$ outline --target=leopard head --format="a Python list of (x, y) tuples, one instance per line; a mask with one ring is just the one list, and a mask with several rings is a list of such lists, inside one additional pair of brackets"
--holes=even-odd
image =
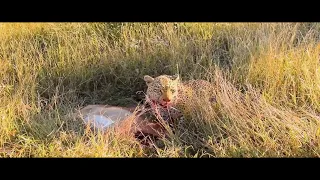
[(179, 76), (177, 75), (170, 76), (168, 75), (162, 75), (155, 77), (154, 78), (148, 75), (144, 75), (144, 81), (146, 82), (147, 86), (147, 94), (146, 94), (150, 100), (163, 106), (167, 106), (173, 103), (174, 103), (177, 98), (178, 94), (179, 80)]

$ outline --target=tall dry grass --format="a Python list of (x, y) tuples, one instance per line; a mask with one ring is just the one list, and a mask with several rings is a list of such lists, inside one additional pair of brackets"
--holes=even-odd
[[(0, 157), (46, 157), (50, 156), (75, 157), (104, 157), (108, 156), (123, 157), (151, 156), (159, 157), (258, 157), (319, 156), (319, 86), (318, 81), (320, 25), (316, 23), (1, 23), (0, 31)], [(177, 72), (177, 65), (183, 80), (203, 78), (212, 81), (217, 103), (211, 104), (195, 96), (194, 103), (190, 103), (190, 111), (186, 115), (186, 120), (169, 140), (164, 140), (162, 146), (151, 149), (142, 148), (134, 139), (111, 132), (106, 136), (90, 132), (79, 122), (62, 116), (87, 104), (108, 104), (125, 106), (139, 100), (136, 91), (144, 91), (146, 87), (142, 77), (146, 74), (154, 76), (162, 74), (172, 74)]]

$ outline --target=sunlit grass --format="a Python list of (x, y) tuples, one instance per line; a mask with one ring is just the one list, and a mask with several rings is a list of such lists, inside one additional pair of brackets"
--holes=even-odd
[[(320, 104), (319, 93), (319, 57), (320, 25), (316, 23), (0, 23), (0, 157), (169, 157), (306, 157), (319, 157), (320, 130), (319, 119)], [(126, 106), (138, 98), (137, 91), (145, 91), (144, 75), (174, 74), (180, 72), (182, 80), (203, 78), (212, 81), (217, 103), (211, 104), (196, 96), (190, 103), (186, 121), (178, 127), (175, 135), (163, 141), (163, 145), (151, 149), (142, 147), (132, 136), (120, 134), (114, 131), (104, 135), (89, 131), (81, 122), (66, 118), (65, 115), (87, 104), (106, 104)]]

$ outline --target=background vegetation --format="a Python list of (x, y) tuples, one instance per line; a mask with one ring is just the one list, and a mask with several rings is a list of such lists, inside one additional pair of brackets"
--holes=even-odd
[[(7, 157), (319, 157), (320, 153), (320, 71), (319, 53), (320, 23), (1, 23), (0, 31), (0, 157)], [(79, 122), (63, 116), (88, 104), (106, 104), (126, 106), (141, 99), (137, 91), (145, 91), (146, 87), (142, 77), (146, 74), (154, 76), (165, 74), (173, 74), (178, 72), (178, 66), (183, 81), (202, 78), (211, 81), (217, 97), (217, 104), (209, 104), (196, 97), (192, 101), (187, 119), (169, 140), (163, 140), (163, 145), (152, 148), (143, 148), (133, 137), (121, 135), (114, 130), (105, 135), (92, 133)]]

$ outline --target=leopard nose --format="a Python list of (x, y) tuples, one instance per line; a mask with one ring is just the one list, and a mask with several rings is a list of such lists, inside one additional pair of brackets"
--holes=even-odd
[(166, 102), (170, 102), (171, 100), (167, 98), (163, 98), (163, 101)]

